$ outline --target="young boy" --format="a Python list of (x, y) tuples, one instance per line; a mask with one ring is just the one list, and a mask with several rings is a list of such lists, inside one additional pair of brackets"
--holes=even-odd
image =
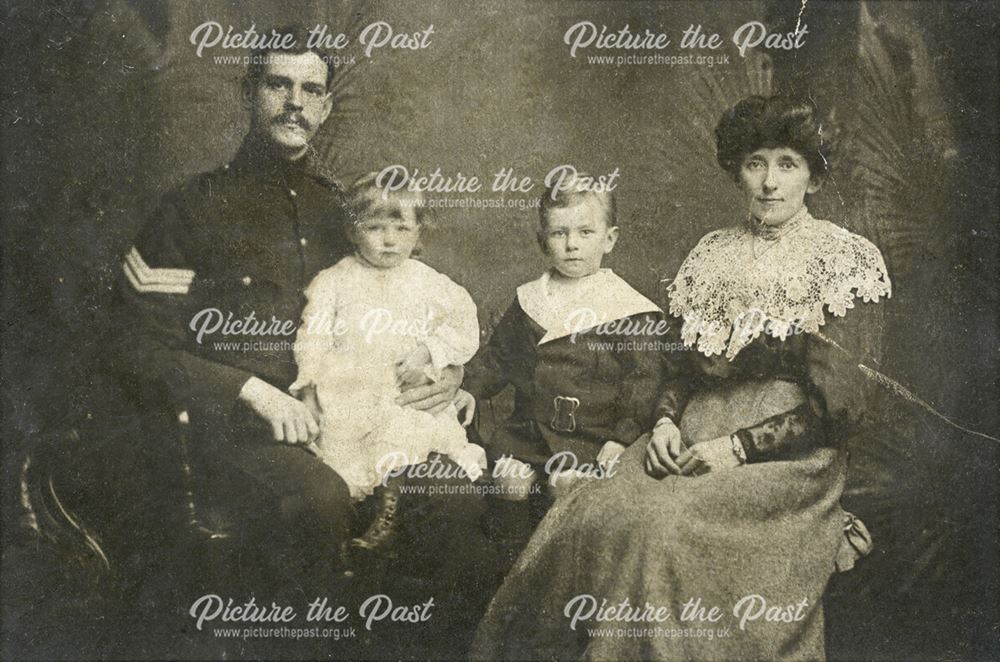
[[(549, 269), (539, 278), (517, 288), (517, 296), (499, 322), (489, 342), (468, 365), (464, 388), (458, 395), (459, 409), (474, 408), (476, 399), (492, 398), (510, 383), (515, 387), (514, 413), (487, 444), (487, 452), (496, 467), (494, 474), (503, 502), (494, 504), (494, 524), (504, 528), (498, 517), (521, 531), (513, 536), (524, 539), (533, 527), (526, 500), (532, 484), (549, 471), (576, 466), (603, 467), (611, 474), (618, 455), (652, 425), (651, 418), (663, 378), (663, 360), (655, 342), (666, 328), (661, 309), (608, 269), (601, 269), (602, 258), (613, 250), (619, 236), (613, 192), (597, 190), (591, 177), (580, 173), (571, 181), (545, 191), (541, 201), (538, 240)], [(565, 476), (551, 475), (548, 483), (558, 489)]]

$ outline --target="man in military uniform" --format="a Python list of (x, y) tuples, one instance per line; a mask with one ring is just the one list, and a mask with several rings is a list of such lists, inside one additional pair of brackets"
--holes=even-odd
[[(346, 213), (338, 184), (320, 173), (309, 144), (331, 112), (332, 70), (315, 50), (255, 52), (242, 91), (251, 115), (250, 129), (231, 164), (198, 177), (167, 196), (125, 257), (119, 294), (122, 337), (113, 361), (131, 384), (144, 408), (188, 413), (192, 430), (192, 453), (208, 480), (251, 515), (240, 530), (269, 534), (266, 545), (242, 539), (247, 554), (257, 551), (285, 576), (269, 574), (271, 587), (297, 585), (307, 595), (322, 590), (323, 575), (335, 566), (340, 544), (349, 537), (353, 510), (345, 482), (305, 448), (318, 435), (318, 423), (306, 406), (285, 391), (296, 375), (292, 344), (304, 303), (303, 290), (317, 272), (334, 264), (350, 249), (345, 231)], [(459, 370), (451, 370), (441, 381), (407, 390), (399, 402), (423, 409), (434, 409), (450, 401), (461, 378)], [(306, 43), (305, 34), (295, 35), (299, 48)]]

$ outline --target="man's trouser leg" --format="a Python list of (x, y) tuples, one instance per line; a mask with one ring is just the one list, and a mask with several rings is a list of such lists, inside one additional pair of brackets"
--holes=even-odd
[(269, 592), (309, 601), (336, 588), (341, 569), (339, 565), (341, 545), (349, 538), (353, 517), (353, 506), (347, 485), (336, 472), (302, 447), (260, 438), (231, 444), (224, 450), (215, 450), (210, 460), (225, 476), (218, 482), (227, 486), (228, 494), (238, 507), (240, 521), (236, 531), (242, 537), (240, 548), (249, 552), (251, 565), (260, 569), (254, 581), (263, 581), (263, 585), (247, 587), (260, 593)]

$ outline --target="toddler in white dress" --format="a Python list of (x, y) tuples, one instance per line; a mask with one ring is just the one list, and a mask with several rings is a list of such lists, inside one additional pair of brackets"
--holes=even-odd
[(306, 290), (307, 301), (295, 347), (298, 377), (289, 390), (315, 408), (321, 423), (316, 453), (345, 480), (357, 501), (371, 494), (389, 472), (423, 462), (434, 452), (448, 455), (474, 481), (486, 466), (485, 450), (469, 442), (454, 405), (436, 414), (399, 406), (395, 401), (404, 386), (438, 380), (442, 368), (462, 365), (472, 358), (480, 345), (476, 306), (466, 290), (444, 275), (411, 257), (420, 233), (423, 200), (419, 193), (387, 192), (377, 186), (376, 173), (361, 178), (352, 189), (350, 208), (354, 216), (350, 234), (357, 251), (315, 277)]

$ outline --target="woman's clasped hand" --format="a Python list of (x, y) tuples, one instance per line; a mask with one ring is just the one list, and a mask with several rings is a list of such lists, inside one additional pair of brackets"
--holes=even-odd
[(740, 459), (734, 452), (731, 437), (720, 437), (695, 444), (689, 447), (682, 441), (680, 429), (669, 419), (664, 417), (655, 427), (647, 444), (644, 463), (646, 472), (654, 478), (662, 478), (668, 475), (697, 476), (713, 471), (737, 467), (742, 463)]

